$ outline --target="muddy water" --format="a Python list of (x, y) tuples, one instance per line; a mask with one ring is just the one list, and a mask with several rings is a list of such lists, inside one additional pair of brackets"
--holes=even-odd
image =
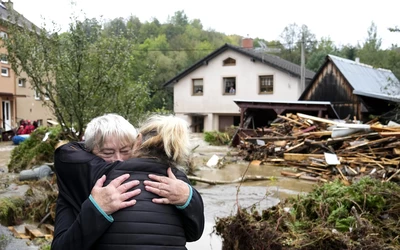
[[(238, 193), (238, 184), (218, 185), (210, 185), (202, 183), (198, 183), (195, 187), (202, 195), (205, 207), (206, 227), (202, 237), (199, 241), (187, 244), (187, 248), (190, 250), (221, 249), (222, 245), (221, 239), (214, 233), (212, 233), (216, 218), (235, 214), (238, 205), (243, 208), (249, 207), (255, 204), (261, 209), (265, 209), (278, 203), (281, 199), (304, 192), (310, 191), (315, 183), (290, 179), (280, 177), (280, 172), (287, 169), (281, 167), (267, 166), (263, 165), (259, 166), (249, 165), (235, 157), (226, 157), (225, 161), (228, 162), (223, 168), (219, 169), (211, 168), (206, 166), (208, 159), (215, 154), (221, 158), (225, 156), (228, 152), (233, 150), (226, 147), (220, 147), (210, 146), (202, 140), (202, 134), (193, 136), (192, 141), (193, 148), (197, 147), (193, 154), (195, 163), (198, 168), (196, 175), (205, 179), (230, 181), (238, 178), (243, 175), (246, 170), (248, 175), (277, 176), (278, 178), (273, 181), (257, 181), (242, 184)], [(7, 169), (6, 165), (9, 159), (13, 146), (8, 142), (0, 143), (0, 176), (6, 176)], [(28, 247), (24, 241), (13, 239), (6, 249), (38, 249), (33, 246)], [(0, 234), (4, 233), (8, 233), (5, 227), (0, 226)]]
[[(202, 194), (205, 207), (206, 225), (205, 231), (202, 237), (198, 242), (192, 243), (188, 243), (187, 247), (191, 250), (212, 249), (221, 249), (222, 245), (220, 237), (212, 233), (216, 218), (235, 214), (237, 209), (237, 203), (242, 208), (248, 208), (255, 204), (260, 209), (265, 209), (277, 204), (280, 200), (301, 193), (309, 192), (314, 184), (310, 182), (283, 178), (279, 177), (282, 168), (278, 167), (261, 165), (263, 166), (250, 166), (246, 173), (250, 175), (278, 176), (279, 179), (272, 181), (260, 181), (245, 183), (241, 185), (238, 192), (238, 184), (220, 185), (213, 186), (205, 184), (199, 184), (194, 187)], [(211, 180), (220, 180), (231, 181), (241, 176), (246, 170), (248, 164), (230, 164), (219, 170), (207, 170), (203, 169), (196, 173), (200, 177)]]

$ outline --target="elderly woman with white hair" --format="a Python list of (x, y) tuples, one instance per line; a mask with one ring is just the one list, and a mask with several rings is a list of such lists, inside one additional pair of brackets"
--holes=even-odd
[[(173, 116), (152, 116), (140, 127), (137, 143), (132, 158), (116, 165), (107, 175), (107, 183), (124, 173), (129, 173), (132, 178), (141, 182), (137, 188), (142, 189), (141, 193), (135, 197), (136, 201), (135, 205), (118, 211), (113, 214), (114, 222), (102, 236), (97, 243), (95, 249), (185, 249), (186, 241), (195, 241), (201, 237), (204, 227), (204, 209), (201, 197), (189, 183), (187, 176), (176, 167), (180, 164), (186, 164), (190, 150), (188, 123), (181, 119)], [(182, 195), (171, 198), (167, 193), (173, 193), (168, 183), (172, 178), (182, 180), (180, 188)], [(166, 196), (170, 198), (162, 198)]]
[[(59, 185), (65, 195), (60, 194), (57, 205), (55, 236), (52, 246), (56, 249), (184, 249), (187, 241), (195, 241), (201, 237), (204, 227), (204, 208), (201, 196), (190, 184), (185, 174), (178, 169), (177, 165), (185, 162), (189, 151), (189, 133), (188, 124), (181, 119), (171, 116), (152, 116), (143, 125), (138, 136), (121, 132), (129, 130), (128, 126), (118, 132), (113, 122), (94, 119), (94, 123), (89, 123), (85, 136), (87, 148), (94, 154), (89, 153), (74, 145), (64, 146), (56, 150), (55, 165)], [(135, 139), (137, 138), (133, 155), (131, 149)], [(67, 202), (75, 205), (72, 210)], [(78, 160), (84, 164), (72, 164)], [(102, 187), (107, 175), (106, 185)], [(83, 204), (80, 212), (79, 204)]]

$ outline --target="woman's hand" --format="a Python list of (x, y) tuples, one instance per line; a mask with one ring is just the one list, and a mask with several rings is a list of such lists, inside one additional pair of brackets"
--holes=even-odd
[(117, 211), (126, 207), (132, 206), (136, 204), (136, 199), (128, 200), (137, 195), (142, 191), (140, 189), (136, 189), (132, 191), (126, 192), (139, 184), (139, 181), (135, 180), (122, 184), (125, 181), (129, 178), (130, 174), (125, 174), (110, 182), (107, 186), (103, 187), (106, 178), (105, 174), (97, 181), (91, 192), (92, 196), (96, 202), (105, 213), (109, 215)]
[(154, 203), (165, 204), (170, 204), (180, 206), (186, 203), (190, 192), (188, 184), (181, 180), (177, 179), (170, 168), (168, 168), (167, 173), (169, 177), (163, 176), (158, 176), (153, 174), (149, 174), (149, 178), (154, 181), (144, 180), (145, 189), (148, 191), (163, 197), (164, 198), (155, 198), (152, 200)]

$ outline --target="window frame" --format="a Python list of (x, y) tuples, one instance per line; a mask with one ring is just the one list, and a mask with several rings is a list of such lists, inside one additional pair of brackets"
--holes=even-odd
[[(7, 54), (0, 54), (0, 62), (4, 64), (8, 64), (8, 61)], [(5, 57), (5, 60), (3, 60), (3, 57)]]
[[(197, 96), (202, 96), (204, 92), (204, 79), (202, 78), (193, 78), (192, 81), (192, 95)], [(201, 81), (201, 85), (196, 85), (195, 84), (196, 81)], [(201, 90), (202, 91), (198, 92), (200, 89), (200, 87), (198, 86), (201, 86)]]
[(49, 84), (50, 86), (51, 82), (48, 82), (46, 88), (45, 95), (44, 96), (44, 100), (49, 100), (50, 99), (48, 90), (50, 89)]
[(233, 57), (229, 57), (223, 60), (223, 66), (236, 66), (236, 59), (232, 58)]
[(41, 95), (40, 94), (39, 90), (36, 88), (34, 88), (34, 99), (36, 100), (40, 100)]
[[(5, 77), (9, 77), (10, 75), (10, 69), (6, 67), (1, 67), (1, 75)], [(6, 70), (6, 73), (3, 73), (3, 69)]]
[[(19, 78), (18, 81), (18, 86), (21, 87), (26, 87), (26, 78)], [(21, 83), (22, 80), (22, 85)]]
[[(260, 75), (258, 80), (259, 90), (259, 94), (273, 94), (274, 90), (274, 75)], [(262, 87), (263, 82), (262, 81), (263, 79), (267, 80), (269, 79), (271, 80), (270, 83), (272, 84), (268, 84), (269, 82), (269, 80), (264, 86), (266, 87)], [(270, 91), (268, 91), (268, 88), (272, 88), (272, 90)], [(266, 90), (264, 91), (261, 89), (265, 88)]]
[[(222, 81), (222, 85), (223, 95), (236, 95), (237, 89), (237, 85), (236, 76), (233, 77), (231, 76), (227, 77), (223, 77)], [(233, 79), (234, 81), (232, 85), (231, 86), (231, 82), (228, 87), (226, 81), (230, 79)], [(234, 91), (233, 94), (231, 91), (230, 93), (230, 88), (233, 87)]]
[(7, 39), (8, 37), (8, 33), (7, 33), (4, 31), (0, 31), (0, 38), (3, 39)]

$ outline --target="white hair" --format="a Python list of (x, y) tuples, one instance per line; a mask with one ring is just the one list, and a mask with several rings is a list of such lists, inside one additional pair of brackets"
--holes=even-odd
[(97, 117), (91, 120), (88, 124), (86, 128), (84, 136), (85, 140), (85, 145), (88, 150), (92, 151), (95, 147), (102, 148), (104, 144), (106, 138), (113, 137), (117, 138), (121, 142), (126, 145), (133, 145), (137, 137), (137, 131), (134, 126), (121, 116), (116, 114), (105, 114), (105, 115)]
[(180, 163), (185, 161), (189, 155), (190, 151), (190, 135), (188, 123), (183, 119), (170, 115), (166, 116), (158, 115), (153, 115), (145, 121), (145, 123), (140, 127), (139, 131), (142, 135), (142, 143), (139, 148), (139, 150), (146, 151), (152, 148), (161, 148), (169, 159), (176, 163)]

